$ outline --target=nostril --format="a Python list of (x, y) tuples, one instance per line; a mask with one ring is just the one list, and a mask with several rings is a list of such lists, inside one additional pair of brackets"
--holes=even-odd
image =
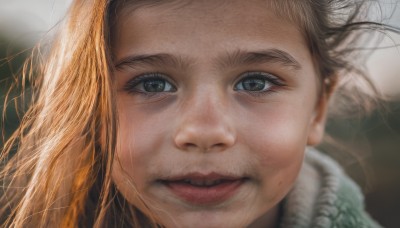
[(186, 148), (190, 148), (197, 147), (196, 144), (192, 143), (185, 143), (184, 146)]
[[(226, 146), (226, 144), (222, 143), (218, 143), (212, 146), (213, 147), (222, 148)], [(210, 149), (211, 149), (211, 148), (210, 147)]]

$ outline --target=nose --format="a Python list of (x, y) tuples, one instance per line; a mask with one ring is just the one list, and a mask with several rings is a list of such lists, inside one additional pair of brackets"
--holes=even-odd
[(186, 151), (196, 150), (204, 152), (219, 151), (223, 151), (233, 146), (236, 140), (236, 134), (230, 117), (230, 113), (227, 109), (227, 105), (219, 98), (209, 93), (203, 93), (189, 101), (183, 106), (178, 117), (179, 122), (174, 139), (175, 145), (180, 149)]

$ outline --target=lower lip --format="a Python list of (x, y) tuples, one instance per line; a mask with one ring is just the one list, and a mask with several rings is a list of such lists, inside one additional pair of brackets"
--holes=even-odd
[(209, 187), (200, 187), (192, 185), (182, 182), (168, 182), (164, 184), (177, 196), (185, 201), (195, 205), (213, 205), (224, 202), (233, 196), (244, 183), (245, 179), (239, 179), (237, 180), (227, 181), (217, 185)]

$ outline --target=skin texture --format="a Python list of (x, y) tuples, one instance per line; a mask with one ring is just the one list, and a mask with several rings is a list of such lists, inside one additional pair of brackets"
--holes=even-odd
[[(119, 119), (118, 146), (113, 175), (113, 180), (125, 198), (140, 209), (144, 206), (138, 202), (137, 192), (156, 215), (159, 222), (168, 227), (240, 227), (247, 226), (259, 218), (264, 227), (273, 227), (277, 221), (279, 203), (291, 189), (300, 170), (306, 145), (314, 145), (322, 139), (327, 99), (318, 95), (319, 81), (311, 55), (297, 26), (277, 17), (267, 1), (253, 0), (211, 1), (192, 1), (187, 4), (176, 2), (122, 9), (113, 34), (113, 47), (117, 69), (114, 75), (116, 83)], [(185, 201), (156, 180), (192, 172), (205, 174), (214, 172), (248, 178), (231, 197), (221, 202), (198, 205)], [(172, 90), (152, 93), (144, 92), (142, 83), (132, 83), (132, 79), (151, 73), (161, 73), (171, 85)], [(256, 91), (250, 92), (241, 87), (246, 72), (260, 72), (272, 74), (279, 85), (267, 81), (267, 92)], [(254, 53), (264, 53), (272, 51), (278, 57), (251, 55), (254, 61), (239, 61), (237, 57)], [(163, 57), (136, 61), (146, 55), (156, 55), (162, 53)], [(292, 57), (290, 61), (277, 54), (283, 52)], [(173, 57), (165, 59), (166, 55)]]

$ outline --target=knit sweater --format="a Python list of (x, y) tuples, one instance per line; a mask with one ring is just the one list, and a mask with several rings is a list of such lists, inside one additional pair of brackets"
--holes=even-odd
[(292, 191), (288, 194), (283, 203), (283, 214), (280, 225), (281, 228), (376, 228), (381, 227), (369, 217), (369, 215), (364, 211), (363, 196), (358, 186), (348, 177), (344, 173), (340, 166), (330, 158), (309, 147), (306, 152), (305, 160), (301, 171)]

